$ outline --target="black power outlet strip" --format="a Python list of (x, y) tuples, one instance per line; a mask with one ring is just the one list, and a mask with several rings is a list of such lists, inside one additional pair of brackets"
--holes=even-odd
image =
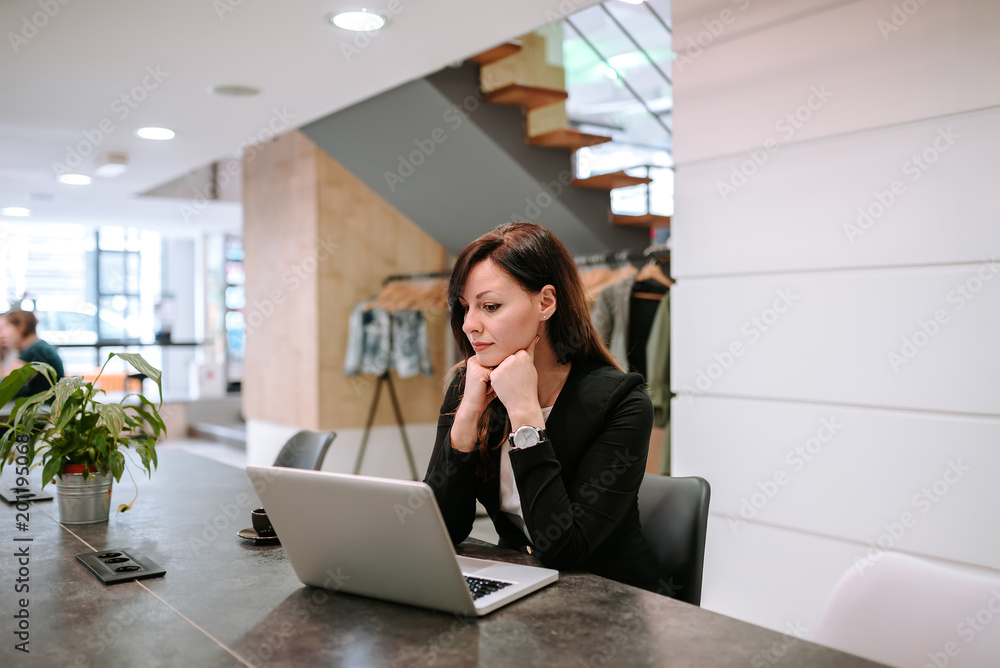
[(113, 548), (76, 555), (77, 559), (100, 580), (106, 585), (164, 576), (166, 571), (151, 560), (141, 555), (134, 553), (130, 548)]

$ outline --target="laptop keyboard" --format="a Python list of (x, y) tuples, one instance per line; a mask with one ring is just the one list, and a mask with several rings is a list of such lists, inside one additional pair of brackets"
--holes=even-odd
[(508, 586), (513, 583), (489, 579), (472, 577), (466, 575), (465, 578), (470, 591), (475, 601), (482, 597), (495, 592)]

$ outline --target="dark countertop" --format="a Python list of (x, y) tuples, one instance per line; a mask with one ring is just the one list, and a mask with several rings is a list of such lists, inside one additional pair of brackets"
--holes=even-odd
[[(55, 501), (32, 503), (28, 532), (16, 530), (16, 508), (0, 503), (0, 619), (0, 666), (286, 666), (325, 665), (374, 666), (605, 666), (873, 666), (878, 664), (593, 575), (565, 571), (555, 584), (482, 618), (472, 619), (303, 586), (295, 576), (282, 547), (255, 545), (236, 537), (236, 531), (250, 526), (250, 510), (261, 505), (244, 472), (182, 451), (164, 451), (152, 480), (136, 477), (140, 495), (132, 510), (95, 525), (59, 526)], [(129, 546), (167, 569), (164, 577), (105, 587), (73, 557), (78, 553)], [(537, 565), (536, 558), (471, 540), (457, 547), (460, 554)], [(30, 655), (15, 650), (13, 618), (21, 596), (29, 597)], [(12, 594), (19, 567), (12, 553), (23, 545), (30, 545), (30, 594)], [(114, 487), (112, 508), (130, 501), (135, 492), (126, 474)]]

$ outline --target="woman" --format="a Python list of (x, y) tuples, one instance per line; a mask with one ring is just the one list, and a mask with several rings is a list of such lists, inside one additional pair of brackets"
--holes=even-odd
[[(44, 362), (55, 368), (57, 380), (64, 376), (63, 362), (54, 348), (36, 335), (37, 319), (31, 311), (14, 310), (7, 313), (4, 319), (2, 336), (4, 345), (19, 351), (19, 360), (8, 367), (15, 368), (31, 362)], [(30, 396), (46, 390), (50, 387), (49, 379), (42, 374), (36, 373), (18, 392), (17, 397)]]
[(442, 405), (435, 445), (425, 481), (432, 487), (454, 544), (466, 539), (472, 529), (477, 498), (487, 510), (500, 537), (500, 546), (534, 552), (547, 567), (580, 569), (651, 590), (657, 584), (658, 568), (654, 555), (641, 535), (636, 497), (644, 473), (653, 412), (640, 375), (622, 373), (599, 338), (590, 319), (579, 274), (569, 252), (548, 230), (533, 223), (504, 224), (471, 243), (459, 256), (447, 287), (453, 334), (466, 362), (457, 367)]

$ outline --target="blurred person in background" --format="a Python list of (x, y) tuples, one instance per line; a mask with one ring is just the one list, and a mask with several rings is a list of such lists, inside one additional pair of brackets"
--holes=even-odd
[[(0, 361), (0, 369), (5, 375), (14, 369), (31, 362), (43, 362), (52, 366), (56, 372), (57, 380), (64, 376), (64, 369), (62, 361), (55, 348), (36, 335), (37, 319), (31, 311), (12, 310), (0, 318), (0, 347), (3, 351)], [(36, 373), (29, 382), (24, 385), (18, 393), (17, 397), (30, 396), (48, 389), (50, 385), (47, 377)]]

